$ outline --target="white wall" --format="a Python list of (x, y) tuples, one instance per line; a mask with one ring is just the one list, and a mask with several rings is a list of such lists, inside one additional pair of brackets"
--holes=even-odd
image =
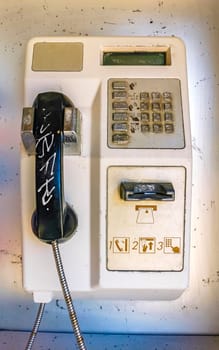
[[(124, 0), (119, 2), (115, 0), (83, 0), (79, 1), (67, 0), (58, 1), (52, 0), (9, 0), (0, 2), (0, 180), (0, 329), (29, 330), (32, 325), (37, 306), (32, 304), (32, 298), (23, 291), (22, 286), (20, 204), (19, 181), (19, 160), (20, 126), (23, 102), (23, 80), (25, 45), (32, 36), (117, 35), (174, 35), (183, 38), (187, 48), (188, 72), (193, 148), (193, 191), (191, 257), (191, 277), (190, 288), (177, 300), (169, 302), (116, 301), (77, 301), (76, 306), (82, 330), (92, 332), (147, 333), (219, 333), (219, 230), (218, 209), (219, 189), (218, 183), (219, 175), (219, 104), (218, 100), (219, 86), (219, 51), (218, 47), (219, 21), (219, 4), (217, 0), (186, 0), (182, 1), (172, 0)], [(48, 304), (41, 330), (67, 331), (71, 330), (64, 302), (60, 300)]]

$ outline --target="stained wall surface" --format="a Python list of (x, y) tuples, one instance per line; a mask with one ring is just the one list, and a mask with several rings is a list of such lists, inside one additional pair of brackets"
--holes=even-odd
[[(76, 307), (82, 330), (86, 332), (121, 333), (215, 334), (219, 333), (219, 187), (219, 98), (219, 50), (218, 46), (219, 28), (219, 4), (217, 0), (186, 0), (182, 1), (170, 0), (128, 0), (119, 2), (115, 0), (82, 0), (78, 2), (71, 0), (19, 0), (0, 1), (0, 181), (0, 329), (19, 330), (29, 330), (32, 325), (37, 307), (32, 301), (32, 297), (22, 290), (21, 221), (20, 173), (19, 166), (20, 129), (23, 100), (24, 59), (27, 41), (33, 36), (74, 36), (82, 35), (115, 36), (120, 35), (133, 36), (178, 36), (184, 40), (187, 51), (189, 92), (193, 151), (193, 174), (190, 287), (179, 299), (167, 302), (129, 301), (76, 301)], [(56, 300), (47, 305), (41, 329), (45, 331), (67, 332), (71, 330), (65, 305), (62, 300)]]

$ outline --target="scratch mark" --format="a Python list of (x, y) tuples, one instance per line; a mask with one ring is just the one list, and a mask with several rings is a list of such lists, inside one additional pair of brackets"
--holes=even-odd
[(196, 152), (198, 153), (200, 159), (202, 160), (203, 158), (203, 153), (201, 149), (200, 150), (200, 146), (199, 148), (196, 143), (196, 139), (194, 137), (192, 140), (192, 149)]
[(11, 257), (11, 263), (14, 264), (21, 264), (22, 260), (22, 258), (21, 254), (17, 254), (11, 253), (7, 250), (5, 249), (1, 249), (0, 251), (0, 255), (9, 256)]
[(205, 278), (202, 279), (203, 284), (207, 286), (211, 284), (212, 283), (219, 283), (219, 271), (216, 271), (216, 273), (209, 277)]
[(104, 21), (104, 24), (115, 25), (117, 25), (117, 23)]
[(60, 305), (60, 300), (58, 299), (56, 299), (56, 305), (59, 309), (64, 310), (66, 309), (64, 307)]

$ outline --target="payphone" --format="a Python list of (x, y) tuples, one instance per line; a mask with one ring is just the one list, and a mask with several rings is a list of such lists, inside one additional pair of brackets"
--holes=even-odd
[[(60, 247), (64, 268), (72, 296), (78, 298), (152, 299), (156, 300), (177, 298), (188, 286), (189, 272), (191, 182), (191, 143), (185, 47), (179, 38), (170, 37), (42, 37), (31, 39), (27, 48), (25, 74), (25, 97), (22, 124), (21, 179), (23, 237), (23, 274), (24, 288), (32, 294), (36, 302), (48, 302), (53, 298), (60, 298), (61, 292), (50, 245), (55, 229), (61, 224), (59, 241), (63, 241)], [(47, 222), (49, 228), (46, 234)]]

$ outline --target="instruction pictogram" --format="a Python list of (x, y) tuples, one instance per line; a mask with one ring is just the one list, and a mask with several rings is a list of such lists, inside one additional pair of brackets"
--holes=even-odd
[(114, 237), (113, 240), (113, 252), (116, 253), (129, 253), (130, 249), (130, 241), (129, 237)]
[(155, 253), (156, 243), (156, 241), (154, 237), (140, 237), (139, 240), (139, 253), (142, 254), (151, 254)]
[(167, 254), (179, 254), (181, 250), (181, 238), (179, 237), (165, 237), (164, 240), (164, 253)]
[(156, 205), (136, 205), (135, 208), (136, 211), (138, 212), (137, 217), (136, 223), (139, 224), (153, 224), (154, 222), (154, 211), (158, 210)]

